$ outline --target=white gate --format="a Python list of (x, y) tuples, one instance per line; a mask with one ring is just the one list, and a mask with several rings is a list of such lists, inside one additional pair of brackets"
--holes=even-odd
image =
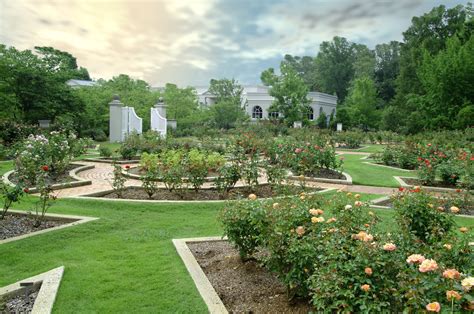
[(162, 137), (166, 137), (167, 127), (167, 119), (161, 116), (158, 109), (156, 108), (151, 108), (151, 129), (156, 131), (159, 132)]
[(142, 132), (142, 118), (138, 117), (133, 107), (125, 107), (128, 108), (128, 134), (129, 134), (135, 131), (136, 133), (141, 134)]

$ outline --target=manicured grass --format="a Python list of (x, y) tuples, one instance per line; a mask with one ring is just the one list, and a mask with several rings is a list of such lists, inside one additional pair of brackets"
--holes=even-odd
[(107, 142), (95, 142), (95, 144), (97, 144), (103, 147), (107, 147), (115, 154), (116, 151), (120, 148), (121, 144), (122, 143), (112, 143), (105, 141)]
[(0, 162), (0, 176), (9, 171), (13, 169), (13, 161), (4, 161)]
[[(61, 199), (51, 208), (50, 212), (100, 217), (99, 220), (70, 228), (56, 231), (5, 244), (0, 246), (0, 287), (59, 266), (64, 265), (66, 269), (54, 309), (54, 313), (141, 313), (145, 312), (162, 313), (206, 313), (207, 310), (182, 262), (172, 244), (171, 239), (176, 238), (208, 236), (218, 236), (222, 234), (217, 216), (224, 203), (159, 204), (114, 202), (108, 201)], [(396, 225), (393, 221), (393, 211), (373, 209), (382, 217), (381, 228), (391, 231), (396, 231)], [(36, 198), (30, 196), (15, 208), (29, 209)], [(458, 218), (459, 225), (474, 227), (474, 219)], [(362, 195), (363, 200), (376, 198), (380, 195)]]
[(392, 176), (416, 176), (415, 172), (409, 172), (372, 165), (364, 163), (364, 162), (372, 160), (360, 159), (365, 156), (344, 154), (344, 163), (343, 165), (344, 171), (351, 175), (354, 184), (388, 187), (398, 187), (399, 185), (397, 181)]

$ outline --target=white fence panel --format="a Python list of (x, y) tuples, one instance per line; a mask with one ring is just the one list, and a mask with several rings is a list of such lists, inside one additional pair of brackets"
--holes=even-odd
[(129, 134), (135, 131), (136, 132), (139, 134), (143, 133), (142, 132), (142, 118), (138, 117), (133, 107), (128, 107), (128, 132)]
[(156, 131), (160, 133), (160, 135), (164, 137), (166, 136), (167, 128), (167, 119), (161, 116), (159, 113), (158, 109), (154, 108), (151, 108), (151, 129)]

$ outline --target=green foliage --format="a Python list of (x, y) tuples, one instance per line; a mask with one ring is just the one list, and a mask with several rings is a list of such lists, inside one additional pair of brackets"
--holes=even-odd
[(217, 178), (214, 181), (214, 185), (219, 192), (219, 193), (224, 194), (228, 193), (234, 187), (237, 182), (241, 177), (240, 167), (236, 163), (232, 162), (224, 164), (217, 170), (218, 174)]
[(268, 69), (261, 73), (261, 78), (264, 84), (271, 87), (269, 92), (275, 99), (270, 108), (270, 112), (278, 112), (282, 115), (287, 126), (292, 126), (295, 121), (302, 121), (307, 120), (307, 113), (310, 100), (307, 98), (308, 88), (303, 80), (297, 73), (294, 68), (283, 62), (282, 62), (280, 66), (281, 75), (276, 75), (273, 68)]
[(354, 80), (349, 90), (349, 94), (344, 105), (347, 106), (352, 124), (365, 130), (377, 128), (378, 124), (379, 114), (376, 108), (377, 100), (377, 92), (373, 80), (366, 76)]
[(36, 184), (35, 187), (39, 195), (39, 199), (35, 202), (34, 207), (35, 218), (34, 227), (39, 227), (43, 223), (45, 215), (49, 209), (53, 204), (57, 197), (53, 194), (53, 190), (52, 186), (49, 182), (50, 170), (46, 167), (43, 166), (41, 170), (37, 172), (35, 180)]
[(108, 158), (112, 156), (112, 151), (110, 147), (104, 145), (100, 145), (99, 148), (99, 152), (100, 156)]
[(24, 191), (23, 187), (19, 184), (15, 185), (14, 187), (10, 186), (4, 182), (2, 180), (0, 183), (0, 200), (1, 198), (3, 204), (1, 213), (0, 218), (0, 220), (4, 218), (8, 210), (13, 204), (14, 203), (19, 202), (21, 198), (23, 195)]
[(122, 198), (124, 189), (125, 189), (125, 183), (127, 179), (125, 177), (122, 172), (122, 167), (118, 164), (114, 164), (113, 177), (112, 186), (114, 191), (119, 198)]
[(441, 205), (438, 199), (431, 195), (419, 189), (418, 187), (411, 191), (405, 191), (397, 195), (394, 200), (394, 207), (396, 211), (399, 223), (407, 233), (428, 244), (432, 244), (439, 241), (449, 233), (454, 226), (454, 222), (450, 214), (444, 213), (444, 209), (438, 207)]
[(324, 111), (318, 116), (316, 123), (317, 126), (322, 129), (326, 129), (328, 127), (327, 122), (327, 117)]

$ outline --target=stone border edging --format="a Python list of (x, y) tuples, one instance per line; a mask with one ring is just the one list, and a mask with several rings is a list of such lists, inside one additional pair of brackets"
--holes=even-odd
[[(221, 200), (150, 200), (146, 199), (142, 200), (134, 199), (105, 198), (100, 197), (100, 196), (108, 194), (115, 190), (111, 189), (109, 190), (82, 195), (80, 196), (72, 196), (64, 197), (65, 199), (94, 200), (104, 201), (121, 202), (134, 202), (157, 203), (212, 203), (229, 202), (238, 201), (241, 199)], [(336, 190), (336, 188), (326, 188), (319, 191), (306, 193), (308, 195), (320, 194), (325, 193)], [(280, 196), (264, 198), (259, 198), (256, 200), (262, 200), (279, 199), (287, 197), (295, 196), (297, 195), (291, 195), (287, 196), (284, 195)]]
[[(454, 192), (457, 190), (453, 188), (449, 188), (437, 187), (427, 186), (421, 185), (420, 187), (428, 191), (437, 192)], [(408, 188), (408, 189), (414, 187), (414, 185), (411, 185), (405, 182), (403, 179), (407, 178), (414, 179), (418, 179), (415, 177), (408, 177), (398, 176), (394, 176), (395, 180), (399, 183), (401, 187)]]
[[(96, 217), (77, 216), (73, 215), (51, 214), (47, 214), (44, 216), (58, 220), (75, 220), (68, 223), (62, 225), (33, 232), (13, 237), (1, 240), (0, 241), (0, 245), (15, 241), (42, 234), (49, 232), (58, 230), (74, 226), (96, 220), (100, 219)], [(18, 215), (28, 215), (28, 213), (24, 211), (14, 210), (10, 210), (6, 213), (12, 213)]]
[(217, 237), (203, 237), (199, 238), (195, 238), (173, 239), (172, 240), (177, 252), (181, 258), (193, 281), (208, 309), (211, 314), (218, 313), (228, 313), (228, 312), (223, 303), (202, 269), (187, 245), (187, 242), (221, 241), (225, 240), (225, 238)]
[(371, 201), (370, 202), (370, 207), (382, 209), (391, 209), (391, 207), (382, 205), (377, 205), (377, 203), (383, 202), (389, 200), (390, 198), (390, 196), (385, 196), (378, 198)]
[(23, 292), (24, 288), (20, 286), (20, 283), (25, 282), (33, 282), (37, 285), (41, 284), (40, 288), (32, 309), (32, 314), (36, 314), (51, 313), (62, 278), (64, 271), (64, 265), (38, 275), (27, 278), (7, 286), (0, 288), (0, 296), (14, 296)]
[[(330, 179), (324, 178), (310, 177), (306, 177), (305, 175), (305, 181), (312, 182), (332, 183), (336, 184), (353, 185), (352, 178), (349, 174), (345, 172), (341, 172), (342, 175), (346, 177), (346, 179), (345, 180), (341, 179)], [(288, 179), (295, 180), (300, 180), (299, 176), (297, 176), (293, 175), (290, 171), (290, 173), (287, 177)]]
[[(69, 171), (68, 176), (77, 181), (73, 181), (65, 183), (58, 183), (51, 186), (53, 190), (58, 190), (63, 189), (83, 186), (92, 184), (92, 180), (85, 180), (77, 175), (77, 173), (95, 168), (95, 165), (84, 165), (79, 164), (80, 166), (73, 169)], [(4, 174), (2, 178), (5, 183), (13, 187), (16, 186), (13, 182), (11, 182), (9, 178), (16, 170), (10, 170)], [(31, 187), (33, 188), (29, 188), (29, 195), (37, 192), (37, 188)]]

